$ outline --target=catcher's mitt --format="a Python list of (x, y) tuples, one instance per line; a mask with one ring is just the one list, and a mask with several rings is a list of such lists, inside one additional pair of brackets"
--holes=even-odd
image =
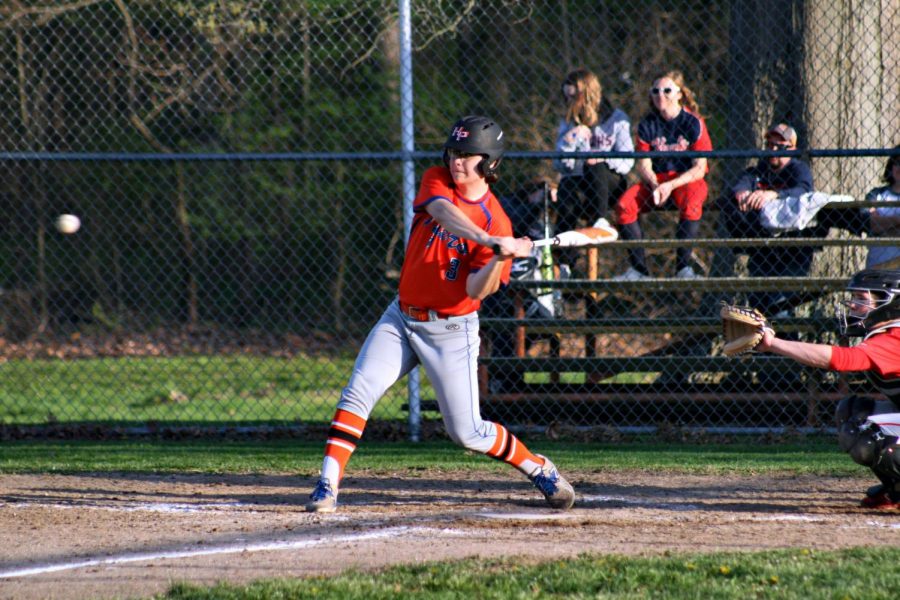
[(736, 356), (754, 350), (762, 340), (765, 329), (773, 329), (764, 314), (754, 308), (732, 305), (722, 302), (720, 313), (723, 329), (725, 344), (722, 352), (727, 356)]

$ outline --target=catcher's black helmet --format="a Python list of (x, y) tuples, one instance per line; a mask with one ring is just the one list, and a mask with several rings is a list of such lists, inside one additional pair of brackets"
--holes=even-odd
[(497, 123), (488, 117), (472, 115), (460, 118), (453, 126), (444, 147), (443, 159), (445, 164), (449, 166), (449, 155), (448, 150), (453, 149), (460, 151), (484, 156), (484, 160), (479, 163), (478, 168), (479, 172), (487, 179), (495, 181), (497, 177), (497, 169), (505, 149), (502, 129)]
[(855, 274), (848, 283), (846, 290), (851, 291), (871, 292), (874, 300), (873, 308), (864, 313), (852, 310), (851, 302), (845, 302), (846, 309), (840, 310), (838, 316), (842, 334), (854, 336), (863, 336), (873, 329), (875, 325), (889, 321), (900, 319), (900, 270), (888, 270), (866, 269)]

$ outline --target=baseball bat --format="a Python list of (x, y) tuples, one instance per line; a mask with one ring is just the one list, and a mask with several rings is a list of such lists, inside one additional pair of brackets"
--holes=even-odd
[[(547, 246), (556, 247), (587, 247), (606, 243), (614, 241), (618, 239), (618, 233), (611, 225), (600, 223), (592, 227), (581, 228), (563, 232), (551, 238), (547, 238), (539, 240), (533, 241), (534, 247), (543, 247)], [(495, 244), (493, 249), (495, 254), (500, 254), (500, 246)]]

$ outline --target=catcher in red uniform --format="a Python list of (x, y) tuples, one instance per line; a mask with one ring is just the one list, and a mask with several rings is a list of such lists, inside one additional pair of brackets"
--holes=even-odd
[(791, 358), (805, 365), (843, 372), (865, 371), (869, 379), (886, 398), (882, 400), (852, 396), (841, 401), (836, 410), (839, 446), (858, 463), (870, 467), (881, 483), (869, 489), (861, 503), (865, 508), (900, 509), (900, 372), (900, 270), (880, 270), (868, 269), (855, 274), (846, 287), (853, 294), (838, 315), (842, 334), (863, 337), (863, 341), (853, 348), (778, 339), (772, 329), (764, 328), (762, 339), (755, 350), (770, 352)]

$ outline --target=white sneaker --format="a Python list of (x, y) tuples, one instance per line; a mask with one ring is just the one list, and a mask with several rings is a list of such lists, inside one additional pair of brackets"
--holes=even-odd
[(601, 217), (594, 222), (592, 226), (594, 230), (600, 230), (597, 237), (602, 238), (608, 241), (615, 241), (619, 238), (618, 230), (609, 223), (606, 219)]
[(675, 277), (678, 279), (702, 279), (703, 277), (695, 272), (691, 266), (686, 266), (681, 269), (677, 272)]
[(575, 496), (573, 487), (559, 472), (555, 465), (548, 459), (541, 455), (536, 455), (545, 460), (545, 464), (534, 471), (529, 478), (534, 486), (542, 493), (550, 506), (555, 509), (567, 510), (574, 504)]
[(646, 275), (632, 267), (629, 267), (627, 271), (621, 274), (614, 277), (613, 278), (614, 281), (638, 281), (647, 279), (651, 278), (647, 275)]
[(332, 486), (328, 478), (320, 478), (317, 483), (305, 506), (306, 512), (327, 513), (335, 512), (337, 505), (337, 491)]

